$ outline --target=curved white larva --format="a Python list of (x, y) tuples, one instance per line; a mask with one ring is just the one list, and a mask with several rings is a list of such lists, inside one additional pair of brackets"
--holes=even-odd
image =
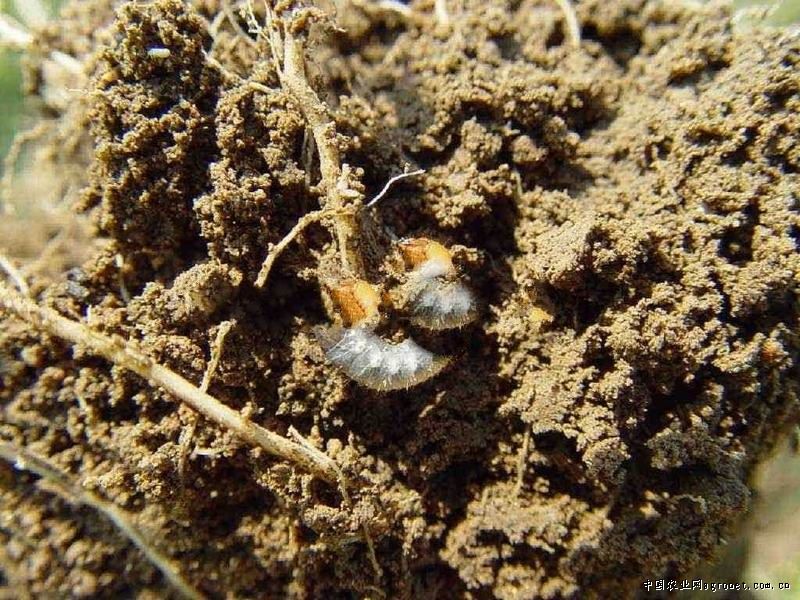
[(465, 286), (458, 282), (443, 282), (436, 280), (422, 282), (412, 295), (408, 304), (408, 310), (411, 321), (420, 326), (435, 330), (441, 330), (461, 327), (472, 321), (476, 315), (476, 301), (471, 291)]
[(461, 327), (472, 321), (477, 316), (477, 302), (471, 291), (459, 281), (449, 282), (439, 279), (443, 273), (428, 261), (412, 274), (408, 284), (409, 298), (407, 309), (412, 322), (420, 326), (435, 330), (441, 330)]
[(360, 327), (348, 328), (334, 327), (317, 333), (318, 338), (328, 361), (336, 366), (357, 383), (378, 391), (387, 391), (408, 388), (428, 380), (440, 372), (448, 364), (448, 359), (434, 354), (421, 347), (409, 338), (398, 344), (394, 344), (386, 341), (367, 328)]

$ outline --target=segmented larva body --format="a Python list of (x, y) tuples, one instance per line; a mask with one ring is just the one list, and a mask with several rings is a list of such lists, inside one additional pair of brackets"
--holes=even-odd
[[(430, 352), (408, 338), (399, 343), (391, 343), (373, 332), (379, 322), (382, 297), (374, 286), (364, 280), (350, 279), (329, 287), (330, 296), (344, 325), (317, 329), (316, 335), (328, 361), (357, 383), (378, 391), (386, 391), (410, 388), (435, 376), (448, 364), (449, 359)], [(413, 323), (429, 329), (440, 330), (462, 327), (477, 316), (477, 302), (471, 291), (459, 281), (449, 250), (440, 243), (424, 238), (402, 240), (399, 247), (409, 273), (407, 280), (392, 297)]]
[(316, 337), (325, 354), (327, 360), (346, 374), (349, 378), (366, 387), (379, 391), (388, 391), (408, 388), (423, 382), (438, 374), (448, 363), (448, 359), (429, 352), (409, 338), (399, 343), (392, 343), (378, 336), (373, 330), (380, 320), (380, 295), (374, 286), (362, 280), (349, 280), (337, 284), (330, 289), (331, 297), (345, 326), (335, 326), (316, 329)]
[(366, 387), (379, 391), (387, 391), (410, 388), (431, 378), (440, 372), (449, 362), (447, 358), (432, 353), (421, 347), (409, 338), (397, 344), (386, 341), (367, 328), (363, 327), (344, 328), (340, 327), (332, 327), (318, 333), (318, 340), (325, 351), (326, 359), (344, 372), (349, 378)]
[(409, 319), (416, 325), (434, 330), (443, 330), (461, 327), (474, 320), (477, 313), (476, 308), (476, 301), (471, 291), (462, 282), (441, 280), (437, 277), (428, 278), (420, 271), (412, 274), (412, 278), (406, 286), (408, 295), (407, 308)]
[(471, 291), (462, 283), (455, 279), (456, 273), (448, 250), (439, 243), (422, 238), (404, 241), (401, 245), (401, 251), (407, 264), (413, 268), (406, 283), (401, 288), (400, 295), (405, 297), (405, 309), (410, 319), (414, 324), (433, 330), (443, 330), (461, 327), (474, 320), (477, 315), (477, 302)]

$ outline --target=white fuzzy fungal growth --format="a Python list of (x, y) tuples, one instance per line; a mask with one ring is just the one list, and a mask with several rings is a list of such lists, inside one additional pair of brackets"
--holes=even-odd
[(448, 359), (429, 352), (410, 339), (394, 344), (386, 341), (367, 328), (362, 327), (344, 328), (335, 326), (328, 329), (318, 330), (317, 336), (326, 356), (327, 360), (339, 368), (349, 377), (363, 386), (379, 391), (386, 391), (409, 388), (430, 379), (441, 371), (448, 364)]
[(474, 295), (466, 286), (457, 281), (447, 281), (442, 278), (448, 274), (444, 267), (435, 260), (429, 260), (418, 267), (411, 275), (406, 287), (408, 296), (407, 309), (411, 321), (420, 326), (435, 330), (441, 330), (461, 327), (472, 321), (477, 316), (477, 305)]

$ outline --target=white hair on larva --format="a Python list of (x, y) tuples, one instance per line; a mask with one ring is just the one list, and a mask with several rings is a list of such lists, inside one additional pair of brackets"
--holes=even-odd
[(414, 272), (416, 276), (422, 279), (430, 280), (447, 275), (452, 269), (451, 265), (441, 260), (435, 258), (427, 260), (418, 266)]
[(429, 260), (422, 264), (411, 275), (407, 284), (408, 296), (407, 308), (411, 321), (420, 326), (435, 330), (441, 330), (461, 327), (472, 321), (477, 316), (477, 304), (474, 296), (468, 288), (458, 281), (452, 282), (444, 281), (440, 278), (447, 273), (437, 260)]
[(460, 282), (450, 282), (426, 281), (420, 285), (412, 296), (409, 303), (409, 318), (414, 324), (434, 330), (443, 330), (461, 327), (472, 321), (476, 315), (476, 303), (472, 292)]
[(344, 328), (336, 326), (330, 328), (317, 330), (317, 337), (328, 361), (339, 368), (349, 377), (361, 385), (379, 391), (386, 391), (409, 388), (425, 381), (438, 374), (449, 362), (447, 358), (432, 353), (421, 347), (409, 338), (400, 343), (394, 344), (383, 339), (366, 327)]

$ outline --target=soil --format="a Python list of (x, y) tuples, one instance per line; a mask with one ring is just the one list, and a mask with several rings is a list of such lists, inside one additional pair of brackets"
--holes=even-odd
[[(756, 30), (735, 34), (725, 10), (639, 0), (589, 0), (576, 4), (584, 41), (574, 49), (555, 1), (450, 2), (450, 24), (435, 20), (432, 1), (414, 3), (409, 16), (365, 2), (339, 3), (336, 28), (313, 24), (307, 51), (312, 83), (335, 115), (340, 152), (369, 199), (406, 165), (426, 173), (400, 182), (360, 220), (370, 281), (387, 283), (395, 277), (393, 236), (425, 236), (454, 247), (459, 270), (481, 301), (481, 317), (461, 330), (430, 333), (388, 313), (383, 329), (453, 359), (443, 374), (407, 391), (380, 393), (360, 387), (326, 363), (312, 330), (332, 320), (320, 292), (335, 245), (324, 225), (313, 225), (279, 258), (264, 290), (253, 285), (268, 249), (323, 199), (315, 153), (302, 113), (280, 86), (267, 42), (236, 33), (216, 0), (135, 2), (69, 1), (59, 19), (37, 33), (40, 50), (28, 59), (29, 92), (42, 100), (42, 117), (58, 124), (48, 159), (82, 174), (80, 209), (97, 227), (90, 259), (30, 281), (38, 302), (108, 334), (119, 334), (196, 384), (203, 378), (218, 328), (231, 321), (209, 392), (277, 434), (294, 427), (336, 459), (351, 481), (352, 507), (335, 489), (287, 463), (258, 452), (133, 374), (5, 315), (0, 318), (0, 437), (47, 457), (87, 488), (128, 510), (198, 589), (215, 598), (534, 598), (634, 596), (645, 578), (686, 578), (694, 566), (710, 559), (748, 508), (751, 471), (800, 416), (798, 365), (800, 38)], [(0, 582), (12, 597), (163, 597), (173, 593), (156, 569), (103, 516), (41, 490), (31, 475), (9, 468), (0, 471)], [(69, 110), (48, 105), (44, 56), (53, 49), (76, 55), (93, 75)], [(362, 531), (368, 530), (383, 575), (376, 576)]]

